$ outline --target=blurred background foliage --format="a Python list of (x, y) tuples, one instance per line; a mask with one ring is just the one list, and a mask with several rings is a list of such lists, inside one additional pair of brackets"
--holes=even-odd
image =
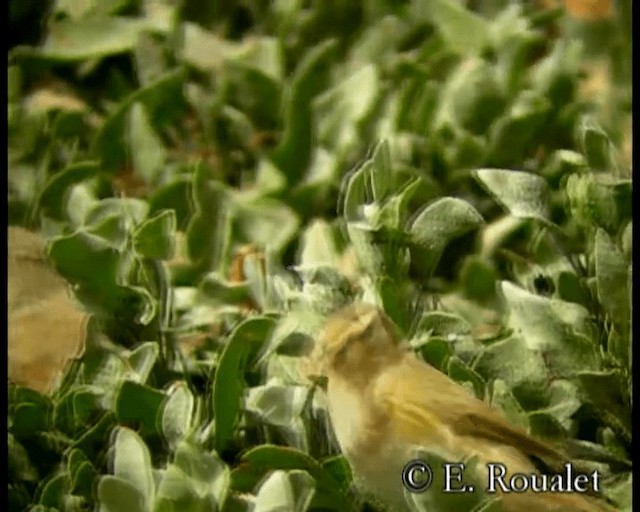
[[(622, 510), (631, 510), (631, 1), (328, 0), (324, 1), (65, 0), (42, 2), (11, 0), (8, 75), (8, 196), (10, 272), (9, 307), (9, 510), (112, 511), (300, 510), (376, 508), (358, 490), (332, 436), (321, 394), (297, 370), (327, 312), (356, 298), (381, 305), (420, 355), (535, 435), (566, 446), (572, 457), (606, 475), (605, 495)], [(55, 282), (57, 293), (45, 294), (37, 283)], [(76, 326), (85, 317), (81, 336), (54, 323)]]

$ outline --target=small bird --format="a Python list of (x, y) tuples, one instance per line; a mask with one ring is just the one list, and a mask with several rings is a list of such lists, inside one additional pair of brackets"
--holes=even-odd
[[(354, 473), (369, 491), (386, 503), (390, 510), (413, 510), (405, 499), (401, 475), (403, 466), (415, 457), (415, 448), (422, 448), (440, 456), (446, 461), (461, 462), (476, 455), (480, 467), (497, 462), (505, 465), (508, 473), (539, 473), (534, 461), (543, 461), (551, 467), (562, 468), (567, 461), (561, 453), (508, 423), (498, 411), (474, 396), (465, 388), (419, 358), (400, 337), (394, 324), (378, 307), (357, 303), (340, 310), (328, 319), (309, 358), (307, 372), (326, 377), (329, 416), (338, 442)], [(593, 512), (611, 509), (598, 499), (577, 493), (499, 493), (504, 512)]]

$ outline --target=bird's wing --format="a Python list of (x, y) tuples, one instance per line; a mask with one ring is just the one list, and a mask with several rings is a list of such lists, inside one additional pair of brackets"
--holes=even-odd
[(516, 448), (524, 454), (538, 458), (554, 468), (561, 468), (566, 461), (566, 457), (548, 445), (529, 436), (525, 431), (510, 425), (499, 412), (470, 394), (465, 388), (431, 366), (411, 356), (405, 358), (402, 363), (389, 368), (377, 379), (374, 391), (376, 401), (386, 409), (390, 417), (398, 419), (398, 428), (402, 429), (401, 435), (411, 442), (418, 444), (436, 434), (446, 435), (445, 426), (450, 430), (451, 435), (488, 440), (502, 445)]

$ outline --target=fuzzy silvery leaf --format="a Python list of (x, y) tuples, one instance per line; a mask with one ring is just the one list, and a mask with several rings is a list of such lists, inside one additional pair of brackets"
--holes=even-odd
[(295, 512), (301, 512), (307, 509), (315, 491), (314, 481), (305, 471), (291, 471), (287, 472), (278, 470), (272, 473), (261, 486), (257, 494), (254, 511), (259, 512), (274, 512), (282, 510), (289, 510)]
[(132, 485), (140, 494), (144, 500), (144, 509), (150, 506), (153, 501), (155, 493), (155, 487), (151, 471), (151, 464), (150, 455), (147, 446), (135, 431), (121, 427), (114, 432), (113, 456), (112, 460), (114, 476)]
[(548, 224), (549, 220), (548, 189), (545, 180), (534, 174), (510, 170), (494, 169), (481, 169), (476, 171), (476, 176), (479, 181), (504, 208), (513, 216), (519, 218), (532, 218)]

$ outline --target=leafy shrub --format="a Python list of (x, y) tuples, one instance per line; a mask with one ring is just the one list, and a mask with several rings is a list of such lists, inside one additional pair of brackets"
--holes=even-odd
[[(605, 493), (624, 510), (631, 510), (631, 183), (628, 161), (618, 152), (630, 103), (630, 35), (622, 14), (601, 23), (596, 44), (589, 29), (556, 10), (541, 10), (530, 2), (482, 2), (476, 12), (453, 0), (394, 2), (184, 2), (160, 1), (59, 2), (44, 16), (47, 34), (39, 46), (14, 46), (9, 58), (9, 223), (40, 230), (48, 240), (48, 257), (91, 316), (84, 355), (72, 362), (50, 395), (9, 383), (9, 497), (11, 510), (160, 511), (358, 509), (362, 500), (352, 488), (349, 470), (332, 437), (322, 397), (301, 378), (297, 368), (326, 312), (359, 296), (382, 305), (424, 359), (472, 389), (533, 434), (564, 442), (576, 458), (606, 474)], [(583, 65), (594, 43), (611, 66), (615, 84), (606, 91), (607, 111), (579, 94)]]

